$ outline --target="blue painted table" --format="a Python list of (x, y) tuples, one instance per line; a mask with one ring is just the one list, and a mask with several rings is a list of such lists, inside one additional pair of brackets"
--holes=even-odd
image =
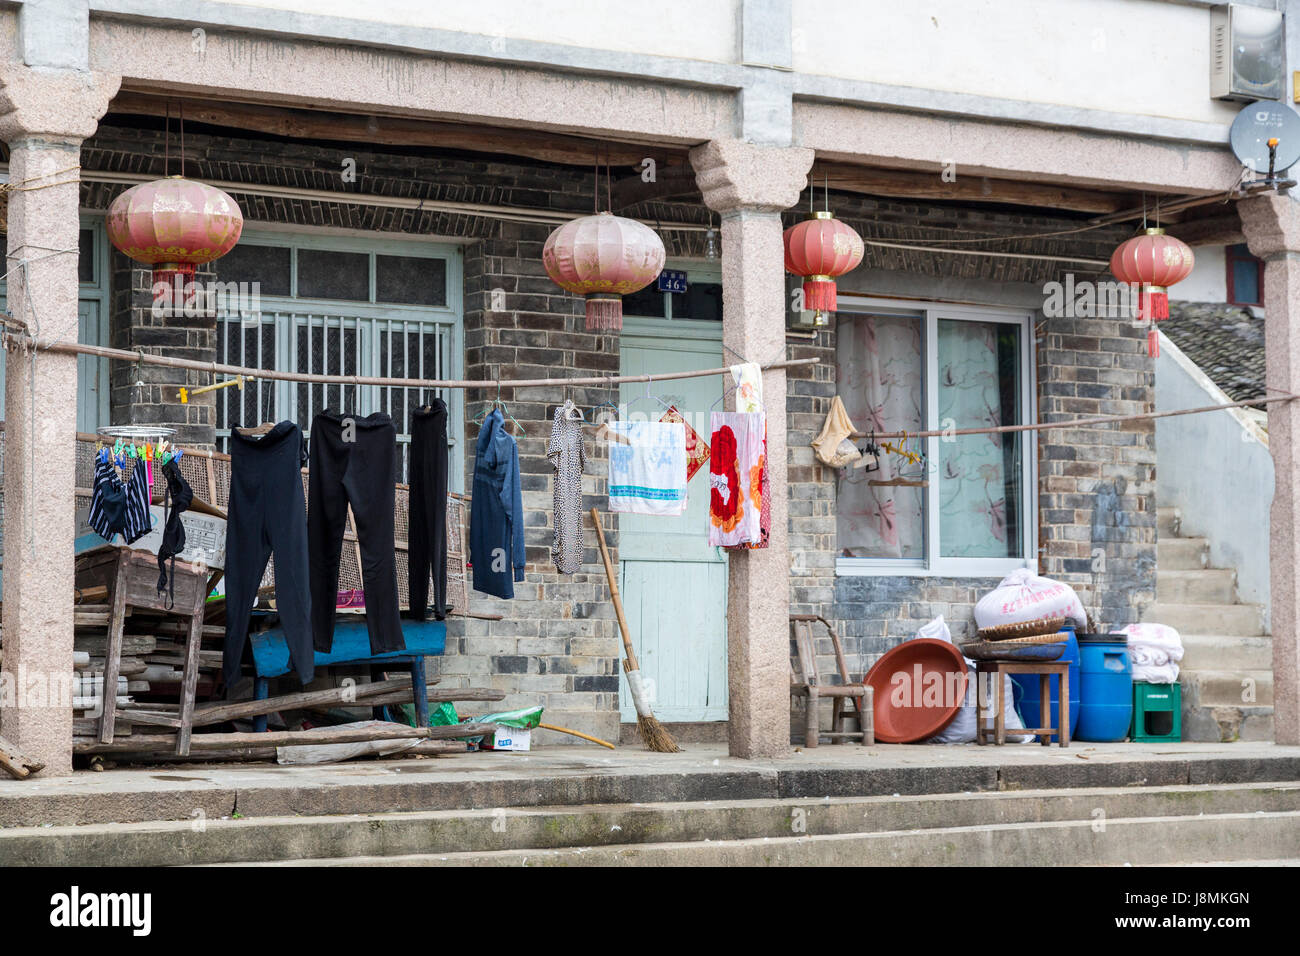
[[(340, 615), (335, 627), (333, 646), (330, 652), (315, 652), (316, 668), (346, 664), (391, 665), (406, 664), (411, 675), (417, 726), (426, 727), (429, 719), (424, 657), (444, 654), (446, 639), (446, 622), (433, 620), (421, 621), (403, 619), (402, 627), (406, 645), (405, 650), (376, 654), (371, 653), (367, 624), (364, 617), (354, 616), (348, 619)], [(255, 670), (255, 699), (266, 699), (269, 695), (269, 679), (290, 673), (290, 655), (283, 630), (277, 626), (249, 634)], [(263, 733), (267, 727), (267, 716), (263, 715), (254, 719), (254, 731)]]

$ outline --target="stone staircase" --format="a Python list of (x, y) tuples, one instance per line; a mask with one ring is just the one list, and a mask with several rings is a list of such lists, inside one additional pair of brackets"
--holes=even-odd
[(289, 815), (210, 820), (198, 827), (193, 820), (157, 820), (113, 824), (20, 826), (0, 829), (0, 857), (10, 866), (78, 865), (149, 866), (189, 865), (586, 866), (960, 865), (967, 866), (1149, 865), (1300, 860), (1300, 782), (1135, 786), (873, 796), (808, 797), (436, 810), (356, 814)]
[(1189, 741), (1272, 740), (1273, 732), (1272, 642), (1264, 632), (1261, 606), (1238, 603), (1234, 569), (1209, 568), (1209, 542), (1206, 538), (1182, 535), (1180, 509), (1158, 508), (1157, 600), (1145, 610), (1141, 620), (1169, 625), (1179, 631), (1186, 652), (1180, 670), (1183, 710), (1183, 739)]

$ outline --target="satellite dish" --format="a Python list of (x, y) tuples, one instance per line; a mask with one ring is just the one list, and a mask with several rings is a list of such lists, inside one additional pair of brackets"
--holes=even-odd
[[(1282, 172), (1300, 160), (1300, 115), (1284, 104), (1270, 101), (1259, 101), (1248, 105), (1235, 117), (1230, 130), (1230, 143), (1234, 154), (1243, 165), (1257, 173)], [(1270, 166), (1269, 140), (1277, 139), (1276, 154)]]

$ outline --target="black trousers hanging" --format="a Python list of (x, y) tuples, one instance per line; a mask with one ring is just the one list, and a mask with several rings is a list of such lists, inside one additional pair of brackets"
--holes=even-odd
[(437, 620), (445, 619), (448, 609), (446, 605), (446, 522), (448, 475), (447, 406), (443, 400), (435, 398), (430, 406), (412, 411), (409, 476), (409, 504), (408, 559), (410, 615), (419, 620), (427, 619), (429, 602), (429, 579), (433, 579), (433, 613)]
[(314, 666), (309, 595), (307, 519), (300, 471), (305, 459), (302, 431), (295, 423), (284, 421), (260, 438), (246, 437), (233, 429), (230, 437), (231, 473), (227, 528), (225, 579), (227, 620), (223, 652), (224, 683), (229, 689), (238, 678), (252, 609), (269, 557), (274, 554), (277, 610), (287, 641), (292, 665), (304, 685), (313, 679)]
[(379, 412), (366, 417), (348, 416), (326, 411), (313, 418), (310, 445), (308, 531), (311, 591), (311, 624), (315, 647), (325, 652), (332, 648), (336, 612), (341, 550), (349, 504), (356, 523), (369, 636), (372, 654), (406, 649), (399, 614), (395, 556), (396, 431), (390, 416)]

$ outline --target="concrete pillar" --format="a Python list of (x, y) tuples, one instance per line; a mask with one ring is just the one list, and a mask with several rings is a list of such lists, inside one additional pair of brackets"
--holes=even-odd
[[(797, 202), (813, 160), (812, 149), (762, 146), (731, 140), (713, 141), (691, 151), (690, 157), (706, 204), (721, 215), (723, 290), (723, 340), (728, 350), (760, 363), (785, 359), (785, 276), (780, 212)], [(729, 748), (731, 755), (748, 758), (779, 756), (789, 751), (789, 552), (787, 519), (786, 384), (784, 370), (765, 372), (763, 382), (771, 489), (771, 535), (768, 549), (731, 552), (729, 564), (728, 617)]]
[[(46, 775), (71, 772), (71, 684), (73, 639), (73, 576), (75, 430), (77, 362), (74, 356), (11, 350), (6, 353), (6, 412), (4, 478), (3, 670), (0, 674), (0, 734), (46, 766)], [(10, 148), (8, 211), (8, 310), (41, 337), (76, 342), (78, 334), (79, 147), (93, 133), (121, 79), (87, 72), (5, 64), (0, 69), (0, 136)]]
[[(1300, 600), (1300, 401), (1268, 405), (1269, 446), (1275, 465), (1275, 488), (1271, 510), (1270, 569), (1275, 741), (1280, 744), (1300, 745), (1300, 621), (1297, 616)], [(1265, 195), (1237, 203), (1250, 253), (1264, 260), (1264, 300), (1266, 304), (1266, 385), (1271, 391), (1300, 394), (1300, 203), (1287, 195)]]

